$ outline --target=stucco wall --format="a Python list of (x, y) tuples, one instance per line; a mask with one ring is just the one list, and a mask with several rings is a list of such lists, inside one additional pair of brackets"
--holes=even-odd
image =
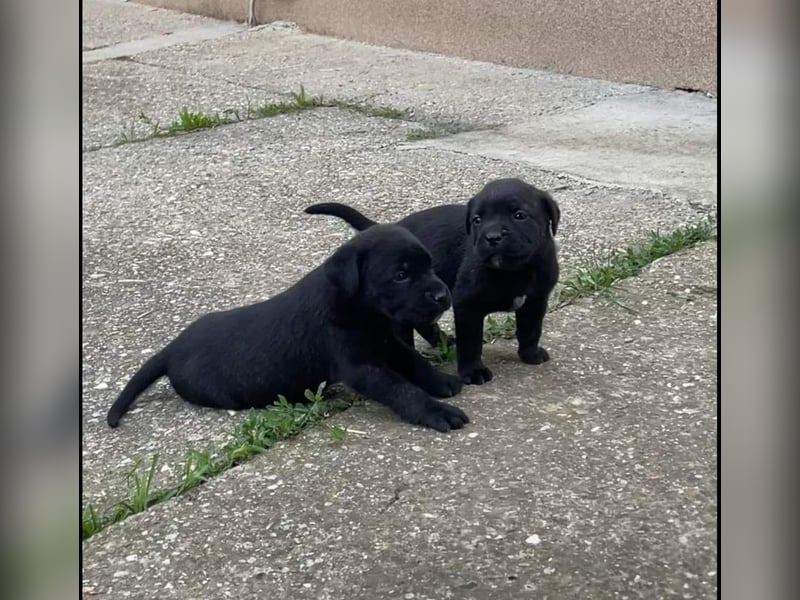
[[(513, 66), (551, 69), (560, 72), (620, 81), (705, 90), (716, 93), (717, 3), (712, 0), (313, 0), (256, 0), (256, 17), (260, 23), (278, 20), (293, 21), (306, 31), (382, 45), (429, 51)], [(247, 17), (249, 0), (137, 0), (142, 3), (243, 22)]]

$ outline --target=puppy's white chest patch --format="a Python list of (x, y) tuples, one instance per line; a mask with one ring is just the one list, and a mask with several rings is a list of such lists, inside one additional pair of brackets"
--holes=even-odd
[(512, 309), (516, 311), (517, 310), (523, 306), (527, 298), (526, 294), (521, 296), (515, 297), (513, 300)]

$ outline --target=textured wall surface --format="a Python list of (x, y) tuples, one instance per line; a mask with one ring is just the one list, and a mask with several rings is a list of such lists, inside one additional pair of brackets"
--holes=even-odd
[[(255, 13), (259, 23), (281, 20), (293, 21), (306, 31), (374, 44), (428, 51), (520, 67), (543, 68), (565, 73), (621, 81), (716, 92), (717, 5), (714, 0), (520, 0), (403, 0), (255, 0)], [(249, 0), (137, 0), (142, 3), (220, 18), (242, 21), (247, 19)]]

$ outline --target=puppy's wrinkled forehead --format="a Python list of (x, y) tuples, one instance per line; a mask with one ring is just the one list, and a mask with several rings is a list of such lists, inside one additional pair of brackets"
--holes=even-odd
[(416, 237), (404, 228), (393, 225), (376, 225), (365, 231), (363, 235), (369, 232), (368, 242), (371, 247), (370, 254), (371, 258), (376, 258), (388, 267), (402, 264), (409, 268), (415, 268), (424, 269), (431, 265), (431, 257), (428, 251)]
[(480, 208), (488, 208), (500, 201), (506, 204), (513, 203), (522, 204), (535, 200), (537, 196), (537, 190), (530, 185), (519, 179), (511, 178), (509, 179), (501, 179), (493, 181), (487, 184), (475, 197), (476, 203)]

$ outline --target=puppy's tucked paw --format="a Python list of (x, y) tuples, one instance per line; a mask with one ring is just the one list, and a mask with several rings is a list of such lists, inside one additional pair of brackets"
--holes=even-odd
[(540, 364), (550, 360), (549, 353), (544, 348), (538, 347), (531, 347), (527, 348), (519, 348), (518, 355), (522, 361), (528, 364)]
[(462, 383), (459, 377), (443, 373), (439, 373), (439, 377), (428, 385), (426, 390), (433, 396), (440, 398), (448, 398), (456, 395), (462, 390)]
[(491, 381), (493, 378), (493, 373), (481, 362), (460, 368), (459, 369), (459, 375), (462, 381), (468, 384), (479, 385)]
[(432, 428), (441, 432), (447, 432), (453, 429), (461, 429), (469, 422), (469, 418), (462, 410), (455, 406), (443, 402), (433, 401), (417, 416), (417, 424)]

